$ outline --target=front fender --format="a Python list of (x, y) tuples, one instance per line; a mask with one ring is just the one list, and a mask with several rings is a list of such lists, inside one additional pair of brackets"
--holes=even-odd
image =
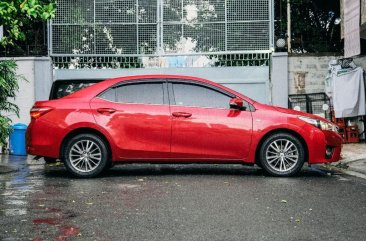
[(272, 133), (284, 131), (283, 132), (295, 133), (304, 143), (308, 152), (308, 160), (319, 159), (317, 152), (324, 154), (325, 148), (325, 138), (323, 132), (319, 129), (313, 126), (302, 121), (295, 116), (287, 115), (282, 114), (274, 111), (272, 115), (268, 115), (268, 111), (264, 112), (260, 111), (253, 112), (253, 130), (252, 147), (250, 152), (248, 156), (248, 162), (255, 163), (256, 153), (260, 146), (262, 142), (266, 137)]

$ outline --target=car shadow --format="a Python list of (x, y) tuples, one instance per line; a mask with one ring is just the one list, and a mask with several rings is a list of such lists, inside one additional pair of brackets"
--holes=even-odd
[[(264, 177), (268, 176), (262, 169), (257, 166), (249, 166), (237, 164), (183, 164), (124, 164), (122, 165), (117, 165), (103, 173), (98, 177), (107, 178), (113, 178), (125, 176), (172, 176), (176, 175), (187, 176), (220, 176), (218, 175), (233, 176), (258, 177)], [(334, 175), (338, 175), (341, 174), (334, 171), (327, 170), (319, 166), (315, 166), (309, 167), (305, 165), (299, 174), (291, 178), (315, 177), (324, 178)], [(64, 178), (72, 178), (72, 177), (63, 166), (52, 167), (46, 166), (44, 173), (45, 177)]]

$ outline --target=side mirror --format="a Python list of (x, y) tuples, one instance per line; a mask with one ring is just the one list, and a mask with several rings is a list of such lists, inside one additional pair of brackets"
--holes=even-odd
[(236, 97), (234, 99), (233, 97), (230, 101), (230, 108), (233, 109), (241, 110), (245, 110), (244, 103), (245, 102), (241, 99)]

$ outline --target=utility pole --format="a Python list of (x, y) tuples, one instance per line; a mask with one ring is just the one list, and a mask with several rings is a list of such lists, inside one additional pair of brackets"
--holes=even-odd
[(287, 33), (288, 51), (290, 54), (291, 50), (291, 9), (290, 0), (287, 0)]

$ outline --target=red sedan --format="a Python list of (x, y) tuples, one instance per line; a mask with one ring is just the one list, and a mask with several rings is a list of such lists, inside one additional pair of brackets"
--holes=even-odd
[(339, 161), (342, 142), (341, 136), (337, 132), (337, 127), (325, 119), (305, 113), (262, 104), (221, 85), (195, 77), (168, 75), (146, 75), (111, 79), (98, 83), (60, 99), (36, 102), (30, 113), (32, 119), (27, 131), (27, 150), (29, 154), (44, 157), (47, 161), (58, 158), (64, 162), (68, 171), (77, 177), (93, 177), (117, 163), (234, 163), (259, 164), (268, 174), (276, 176), (290, 176), (298, 173), (305, 162), (312, 164)]

